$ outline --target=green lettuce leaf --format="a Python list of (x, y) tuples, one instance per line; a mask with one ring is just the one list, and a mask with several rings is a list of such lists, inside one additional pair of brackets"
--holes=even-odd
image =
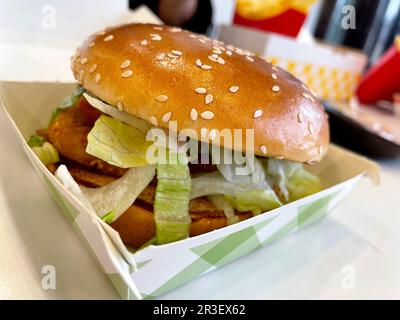
[(64, 98), (59, 105), (52, 113), (50, 117), (49, 123), (49, 127), (64, 109), (75, 105), (78, 101), (82, 95), (85, 90), (82, 86), (78, 86), (74, 92), (71, 95)]
[(31, 147), (40, 147), (42, 146), (44, 142), (44, 138), (43, 137), (36, 134), (32, 134), (27, 142), (27, 144)]
[(322, 186), (319, 178), (307, 171), (301, 163), (292, 162), (287, 160), (280, 160), (269, 158), (267, 164), (267, 172), (279, 189), (285, 198), (286, 202), (291, 202), (296, 200), (318, 192), (322, 190)]
[(230, 225), (235, 223), (239, 221), (239, 217), (235, 214), (235, 210), (228, 199), (226, 199), (226, 197), (222, 195), (210, 195), (206, 197), (208, 198), (208, 200), (213, 203), (216, 207), (217, 209), (225, 211), (224, 212), (224, 214), (227, 219), (227, 224)]
[(113, 222), (115, 217), (115, 213), (116, 212), (112, 211), (108, 213), (101, 217), (101, 218), (104, 222), (109, 223)]
[(92, 207), (98, 216), (104, 218), (104, 216), (112, 212), (112, 216), (107, 217), (108, 222), (112, 222), (116, 220), (133, 204), (137, 197), (147, 186), (153, 179), (155, 175), (155, 165), (148, 166), (133, 168), (129, 169), (122, 177), (102, 187), (96, 188), (87, 188), (82, 186), (81, 189), (83, 193), (89, 201)]
[(250, 211), (256, 214), (274, 209), (282, 205), (274, 190), (268, 187), (263, 189), (257, 189), (248, 185), (237, 182), (235, 183), (227, 181), (219, 172), (214, 172), (207, 174), (201, 175), (192, 179), (192, 189), (190, 198), (193, 199), (203, 196), (218, 195), (224, 195), (234, 209), (244, 212), (246, 211)]
[(282, 205), (275, 193), (272, 189), (265, 189), (261, 190), (253, 190), (245, 192), (240, 192), (233, 196), (225, 196), (231, 204), (233, 208), (239, 211), (244, 212), (251, 211), (255, 215), (272, 210)]
[(39, 158), (44, 165), (52, 164), (56, 163), (60, 161), (59, 154), (55, 147), (51, 144), (49, 142), (45, 142), (40, 146), (35, 146), (31, 148), (33, 151)]
[(157, 164), (157, 175), (158, 181), (156, 191), (154, 207), (154, 211), (156, 226), (156, 236), (158, 244), (164, 244), (183, 239), (189, 237), (189, 230), (191, 221), (189, 213), (189, 198), (191, 187), (191, 180), (188, 164), (177, 163), (175, 164)]
[(146, 137), (143, 132), (136, 128), (125, 124), (118, 120), (112, 118), (108, 116), (103, 115), (96, 121), (94, 126), (87, 136), (88, 142), (86, 152), (109, 163), (109, 164), (124, 168), (139, 167), (148, 165), (146, 158), (146, 152), (151, 143), (150, 141), (146, 141)]
[(77, 103), (80, 98), (85, 91), (84, 87), (78, 86), (74, 92), (69, 96), (65, 97), (61, 102), (59, 106), (59, 108), (65, 108), (73, 106)]

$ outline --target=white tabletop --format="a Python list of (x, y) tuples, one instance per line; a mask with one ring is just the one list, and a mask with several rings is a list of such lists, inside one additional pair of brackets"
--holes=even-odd
[[(400, 207), (399, 203), (400, 177), (400, 159), (380, 162), (382, 170), (382, 183), (380, 187), (373, 186), (366, 178), (321, 222), (304, 230), (291, 235), (269, 246), (263, 248), (165, 295), (160, 298), (241, 299), (295, 298), (315, 299), (334, 298), (400, 298)], [(51, 298), (117, 299), (118, 295), (66, 218), (44, 187), (23, 152), (2, 111), (0, 111), (0, 298), (18, 299), (27, 298), (44, 299)], [(0, 44), (0, 79), (15, 79), (71, 80), (68, 63), (71, 52), (64, 50), (25, 46)], [(41, 287), (42, 269), (46, 264), (56, 267), (56, 290), (46, 290)], [(21, 57), (18, 65), (14, 57)]]

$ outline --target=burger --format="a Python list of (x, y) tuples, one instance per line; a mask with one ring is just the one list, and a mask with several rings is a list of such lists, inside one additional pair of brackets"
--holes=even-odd
[(175, 27), (146, 24), (128, 24), (107, 29), (91, 36), (78, 48), (72, 59), (72, 71), (78, 83), (76, 91), (64, 100), (54, 112), (47, 128), (38, 130), (28, 143), (50, 171), (56, 174), (63, 168), (79, 185), (88, 207), (117, 231), (126, 245), (135, 248), (140, 248), (150, 243), (164, 244), (209, 232), (272, 210), (321, 190), (320, 179), (308, 171), (309, 166), (320, 161), (327, 152), (329, 140), (329, 131), (326, 114), (316, 98), (304, 84), (289, 73), (246, 50)]

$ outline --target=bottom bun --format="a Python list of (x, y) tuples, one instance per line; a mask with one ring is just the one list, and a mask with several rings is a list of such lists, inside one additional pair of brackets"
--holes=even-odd
[[(155, 237), (156, 231), (154, 216), (154, 213), (136, 205), (132, 205), (128, 210), (115, 221), (111, 225), (120, 235), (123, 242), (127, 245), (137, 248), (142, 246), (154, 237)], [(201, 218), (192, 220), (190, 228), (190, 236), (194, 236), (202, 234), (227, 226), (227, 221), (226, 217), (203, 217)], [(253, 216), (249, 211), (245, 213), (238, 213), (237, 215), (240, 221), (247, 219)]]

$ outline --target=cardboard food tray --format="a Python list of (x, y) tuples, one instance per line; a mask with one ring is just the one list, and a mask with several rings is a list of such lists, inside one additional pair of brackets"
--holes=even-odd
[(220, 267), (260, 247), (270, 243), (317, 220), (326, 215), (366, 172), (376, 184), (379, 180), (379, 168), (375, 163), (331, 144), (328, 154), (320, 164), (310, 167), (310, 170), (320, 177), (325, 188), (323, 191), (244, 221), (203, 235), (160, 246), (149, 246), (135, 253), (129, 251), (123, 244), (117, 232), (95, 215), (88, 211), (76, 197), (50, 173), (31, 150), (25, 141), (35, 130), (46, 126), (51, 112), (65, 96), (72, 92), (74, 85), (65, 83), (0, 82), (1, 104), (9, 119), (18, 137), (25, 152), (35, 169), (67, 216), (78, 233), (89, 247), (123, 299), (152, 299), (200, 275)]

